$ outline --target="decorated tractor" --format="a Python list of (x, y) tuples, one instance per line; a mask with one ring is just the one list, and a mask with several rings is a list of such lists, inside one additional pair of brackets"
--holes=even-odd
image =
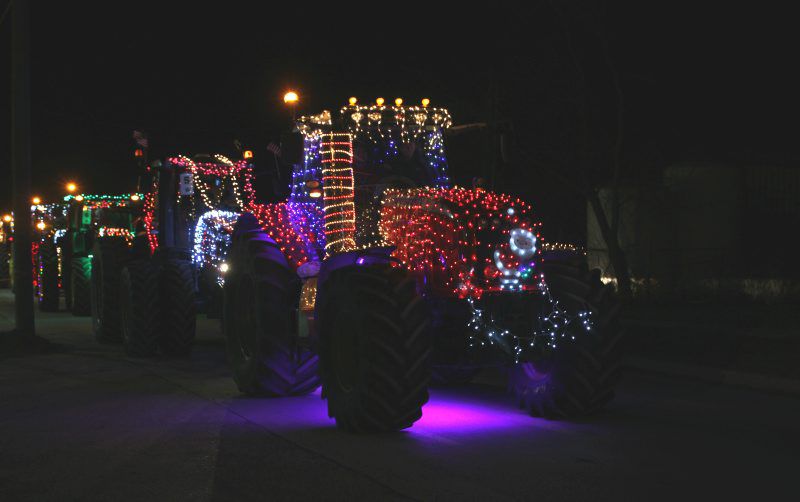
[(135, 239), (143, 245), (134, 245), (144, 251), (134, 253), (121, 269), (119, 283), (104, 281), (110, 295), (118, 290), (121, 334), (126, 353), (133, 356), (149, 356), (159, 352), (168, 355), (184, 355), (189, 353), (195, 337), (196, 312), (204, 311), (211, 316), (220, 315), (222, 299), (222, 286), (226, 265), (223, 260), (229, 246), (233, 225), (243, 210), (252, 204), (252, 167), (245, 161), (234, 162), (221, 155), (198, 155), (192, 158), (182, 156), (154, 162), (148, 169), (152, 179), (149, 192), (144, 195), (144, 225), (142, 234)]
[[(89, 316), (92, 312), (92, 263), (97, 261), (94, 254), (102, 253), (103, 247), (100, 242), (112, 237), (129, 238), (132, 232), (134, 219), (140, 205), (140, 196), (136, 194), (108, 195), (83, 194), (65, 196), (64, 228), (54, 231), (54, 241), (57, 246), (58, 266), (67, 309), (77, 316)], [(59, 303), (54, 299), (56, 309)]]
[(92, 309), (92, 288), (91, 284), (92, 270), (93, 256), (102, 255), (110, 242), (120, 238), (124, 243), (132, 240), (133, 222), (140, 207), (140, 196), (135, 194), (115, 195), (97, 195), (83, 194), (66, 196), (63, 203), (39, 204), (32, 206), (32, 220), (34, 227), (32, 247), (34, 287), (40, 309), (44, 311), (58, 311), (61, 292), (63, 288), (67, 309), (77, 316), (89, 315)]
[(40, 203), (32, 206), (32, 216), (31, 220), (33, 225), (32, 246), (33, 285), (40, 310), (52, 312), (59, 310), (60, 296), (60, 291), (62, 280), (62, 251), (61, 246), (66, 230), (66, 217), (67, 205), (60, 203)]
[[(76, 231), (65, 244), (72, 242), (75, 250), (81, 249), (80, 255), (72, 257), (73, 284), (81, 283), (82, 298), (87, 278), (84, 274), (88, 264), (88, 283), (93, 332), (96, 340), (113, 342), (121, 340), (121, 332), (119, 288), (122, 267), (137, 255), (145, 255), (145, 239), (141, 237), (137, 241), (135, 236), (143, 234), (144, 229), (143, 202), (141, 193), (84, 197), (80, 204), (74, 204), (70, 222), (76, 225), (80, 220), (80, 231)], [(75, 300), (73, 300), (73, 312), (75, 312)], [(78, 272), (81, 280), (76, 281)]]
[(448, 110), (430, 107), (426, 99), (421, 106), (360, 105), (353, 100), (337, 114), (327, 112), (299, 119), (297, 127), (303, 137), (304, 155), (294, 167), (290, 199), (277, 204), (255, 205), (237, 221), (226, 260), (224, 323), (228, 355), (239, 390), (247, 394), (281, 396), (309, 393), (321, 384), (328, 411), (339, 427), (353, 432), (406, 429), (421, 417), (430, 382), (464, 383), (486, 366), (507, 366), (510, 387), (521, 405), (535, 416), (570, 417), (595, 411), (611, 399), (618, 371), (617, 305), (612, 291), (601, 283), (598, 272), (588, 270), (582, 256), (549, 249), (529, 204), (508, 195), (450, 186), (443, 134), (452, 122)]

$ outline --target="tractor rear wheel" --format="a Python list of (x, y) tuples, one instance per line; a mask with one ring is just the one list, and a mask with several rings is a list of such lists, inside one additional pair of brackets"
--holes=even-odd
[(71, 311), (74, 316), (89, 316), (91, 308), (91, 292), (90, 288), (91, 276), (91, 262), (89, 257), (73, 257), (71, 261), (70, 279)]
[(621, 343), (622, 335), (618, 320), (619, 304), (611, 287), (601, 283), (598, 271), (589, 271), (585, 263), (562, 261), (544, 261), (542, 268), (546, 282), (554, 299), (558, 301), (560, 306), (572, 314), (582, 311), (590, 311), (592, 316), (592, 326), (590, 331), (577, 333), (574, 341), (559, 344), (548, 360), (515, 364), (510, 370), (509, 385), (519, 402), (531, 415), (549, 418), (570, 418), (598, 411), (613, 398), (615, 386), (620, 376)]
[(120, 308), (120, 283), (121, 271), (128, 260), (130, 255), (128, 243), (124, 237), (98, 237), (94, 243), (91, 273), (91, 309), (93, 330), (97, 341), (121, 341)]
[(194, 273), (191, 263), (187, 260), (170, 258), (164, 262), (160, 272), (159, 289), (162, 332), (159, 341), (159, 346), (164, 355), (175, 356), (184, 356), (190, 353), (194, 342), (196, 329), (196, 305), (195, 300)]
[(40, 310), (44, 312), (53, 312), (58, 311), (60, 301), (58, 261), (58, 256), (55, 244), (49, 240), (44, 240), (39, 247), (38, 258), (37, 282), (38, 286), (38, 301)]
[(229, 272), (225, 279), (224, 294), (223, 328), (227, 342), (227, 354), (234, 373), (234, 378), (240, 391), (249, 395), (286, 396), (307, 394), (319, 387), (318, 357), (310, 348), (298, 345), (296, 315), (300, 292), (300, 279), (288, 266), (282, 254), (261, 230), (254, 229), (238, 233), (229, 252)]
[(119, 302), (120, 324), (124, 349), (127, 355), (135, 357), (145, 357), (154, 355), (157, 350), (159, 337), (161, 333), (159, 306), (159, 269), (151, 260), (139, 259), (130, 262), (123, 268), (120, 277)]
[(319, 336), (323, 389), (323, 395), (328, 401), (328, 415), (335, 418), (339, 428), (355, 432), (394, 431), (408, 428), (421, 417), (423, 405), (427, 402), (432, 344), (429, 330), (430, 314), (424, 300), (416, 293), (416, 283), (407, 271), (387, 265), (352, 266), (332, 271), (321, 285), (317, 296), (316, 315)]

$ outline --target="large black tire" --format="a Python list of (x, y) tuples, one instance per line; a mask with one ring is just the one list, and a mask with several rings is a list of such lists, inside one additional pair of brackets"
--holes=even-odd
[(120, 279), (122, 269), (130, 258), (130, 251), (127, 240), (122, 237), (96, 237), (94, 244), (91, 271), (91, 308), (93, 332), (98, 341), (118, 341), (122, 339), (120, 315)]
[(597, 270), (590, 272), (584, 262), (545, 261), (542, 270), (551, 293), (561, 306), (573, 314), (582, 310), (591, 310), (593, 322), (591, 332), (577, 332), (575, 341), (559, 343), (551, 356), (540, 362), (516, 364), (511, 368), (509, 382), (512, 392), (517, 396), (520, 405), (533, 415), (548, 418), (570, 418), (592, 413), (599, 410), (613, 398), (615, 386), (620, 376), (621, 343), (622, 335), (618, 320), (619, 304), (611, 287), (602, 284)]
[(184, 356), (190, 353), (194, 342), (196, 329), (196, 310), (193, 268), (188, 260), (171, 258), (166, 260), (161, 268), (159, 281), (161, 306), (160, 310), (162, 317), (161, 321), (162, 331), (159, 340), (159, 347), (164, 355), (175, 356)]
[(72, 257), (70, 267), (70, 281), (71, 311), (74, 316), (88, 316), (91, 312), (91, 262), (89, 257)]
[(124, 350), (129, 356), (138, 357), (148, 357), (156, 353), (161, 332), (159, 294), (159, 268), (150, 260), (140, 259), (129, 262), (122, 270), (120, 277), (119, 301), (120, 311), (120, 323)]
[(55, 244), (49, 239), (42, 242), (39, 247), (38, 258), (37, 282), (38, 286), (38, 302), (40, 310), (44, 312), (53, 312), (58, 311), (60, 300), (58, 258), (57, 250)]
[(429, 328), (430, 314), (426, 304), (416, 291), (416, 284), (406, 270), (385, 265), (350, 266), (336, 270), (321, 284), (317, 298), (316, 319), (319, 330), (320, 356), (324, 396), (328, 401), (328, 415), (335, 418), (339, 428), (355, 432), (392, 431), (408, 428), (421, 417), (422, 406), (427, 402), (432, 344)]
[(225, 280), (224, 297), (223, 330), (226, 336), (228, 360), (233, 370), (234, 378), (240, 391), (249, 395), (285, 396), (307, 394), (319, 387), (318, 357), (311, 349), (298, 346), (296, 315), (301, 285), (300, 278), (290, 270), (282, 254), (259, 229), (238, 233), (229, 254), (230, 272)]

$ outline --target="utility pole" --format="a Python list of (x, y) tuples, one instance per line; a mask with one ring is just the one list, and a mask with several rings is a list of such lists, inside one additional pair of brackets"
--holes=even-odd
[(13, 250), (14, 261), (15, 307), (16, 332), (21, 337), (33, 337), (35, 333), (33, 307), (31, 252), (32, 226), (31, 217), (31, 195), (30, 191), (31, 177), (31, 125), (30, 102), (30, 8), (28, 0), (13, 0), (12, 11), (12, 142), (11, 146), (12, 160), (13, 204), (15, 222)]

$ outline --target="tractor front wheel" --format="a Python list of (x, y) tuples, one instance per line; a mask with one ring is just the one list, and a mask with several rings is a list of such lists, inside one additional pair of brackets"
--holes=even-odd
[(224, 295), (223, 329), (227, 340), (227, 354), (234, 373), (234, 378), (240, 391), (249, 395), (286, 396), (307, 394), (319, 387), (318, 356), (307, 347), (300, 346), (298, 342), (295, 316), (300, 293), (300, 278), (289, 269), (281, 252), (262, 231), (256, 229), (239, 233), (235, 238), (229, 254), (230, 268), (225, 280)]
[(160, 294), (163, 331), (159, 340), (160, 349), (165, 355), (174, 356), (184, 356), (190, 353), (194, 342), (196, 330), (196, 310), (193, 268), (189, 261), (180, 259), (167, 259), (162, 266), (160, 276)]
[(327, 280), (322, 283), (317, 297), (316, 316), (318, 325), (323, 388), (323, 395), (328, 401), (328, 414), (335, 419), (340, 428), (354, 432), (393, 431), (408, 428), (421, 417), (423, 405), (427, 402), (432, 342), (429, 331), (430, 315), (427, 306), (417, 293), (414, 279), (404, 269), (386, 265), (351, 266), (332, 271)]
[(159, 268), (149, 259), (140, 259), (129, 262), (122, 270), (120, 277), (119, 304), (120, 324), (124, 349), (127, 355), (135, 357), (148, 357), (156, 354), (161, 331), (159, 307)]
[(620, 343), (622, 336), (618, 320), (619, 305), (610, 286), (601, 284), (598, 271), (589, 271), (585, 263), (562, 261), (544, 261), (542, 269), (550, 292), (559, 305), (573, 315), (581, 311), (591, 312), (592, 324), (591, 331), (575, 333), (575, 340), (560, 343), (549, 358), (535, 362), (517, 363), (510, 368), (509, 385), (522, 407), (533, 415), (548, 418), (570, 418), (591, 413), (597, 411), (613, 398), (615, 385), (620, 375)]

